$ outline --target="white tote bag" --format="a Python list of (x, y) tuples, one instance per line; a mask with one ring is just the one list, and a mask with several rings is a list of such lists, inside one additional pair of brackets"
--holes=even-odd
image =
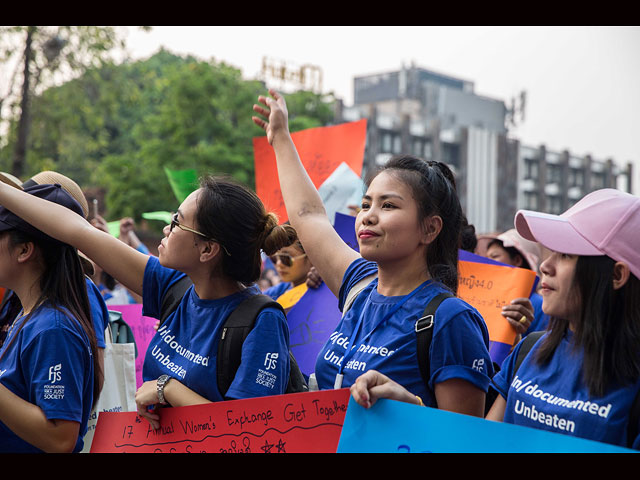
[(105, 331), (104, 368), (104, 385), (100, 396), (89, 418), (87, 432), (84, 438), (84, 446), (81, 453), (89, 453), (98, 418), (100, 412), (107, 411), (119, 412), (136, 411), (135, 394), (136, 388), (135, 353), (135, 343), (112, 343), (111, 325)]

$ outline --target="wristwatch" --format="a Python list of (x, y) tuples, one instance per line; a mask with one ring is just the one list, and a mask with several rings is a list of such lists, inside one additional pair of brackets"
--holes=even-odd
[(164, 396), (164, 388), (171, 378), (173, 378), (168, 375), (164, 374), (157, 379), (157, 392), (159, 403), (163, 404), (167, 403)]

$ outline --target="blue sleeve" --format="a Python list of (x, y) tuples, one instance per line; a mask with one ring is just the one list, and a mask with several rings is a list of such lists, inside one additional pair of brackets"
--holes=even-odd
[(511, 353), (507, 356), (503, 362), (500, 370), (492, 379), (492, 386), (506, 401), (511, 383), (513, 379), (516, 360), (519, 352), (522, 347), (523, 341), (521, 340), (514, 348)]
[(185, 275), (184, 273), (164, 267), (160, 264), (158, 258), (154, 256), (149, 256), (145, 269), (143, 280), (143, 308), (142, 315), (154, 318), (159, 317), (164, 295), (168, 288)]
[(341, 312), (345, 302), (351, 288), (359, 281), (368, 276), (377, 274), (378, 270), (377, 264), (374, 262), (368, 261), (362, 258), (358, 258), (351, 263), (345, 272), (339, 293), (339, 304), (338, 306)]
[(449, 318), (434, 331), (434, 338), (431, 344), (431, 371), (430, 388), (434, 390), (436, 384), (455, 378), (467, 381), (486, 392), (493, 374), (493, 367), (488, 348), (488, 332), (481, 315), (458, 299), (447, 299), (439, 306), (436, 320), (444, 314)]
[(148, 255), (150, 253), (147, 247), (142, 243), (140, 243), (136, 248), (136, 250), (140, 252)]
[(91, 310), (92, 319), (95, 331), (97, 342), (97, 346), (101, 349), (106, 347), (104, 334), (109, 322), (108, 308), (101, 293), (92, 280), (86, 277), (87, 291), (89, 301)]
[(243, 343), (241, 364), (225, 397), (237, 399), (284, 394), (288, 383), (290, 370), (289, 353), (289, 333), (285, 318), (281, 311), (271, 308), (267, 308), (259, 314), (254, 327)]
[(292, 284), (289, 282), (282, 282), (269, 288), (265, 290), (264, 294), (270, 297), (274, 300), (276, 300), (283, 294), (291, 288), (292, 288)]
[(84, 392), (86, 391), (86, 382), (90, 381), (89, 375), (93, 376), (86, 343), (82, 339), (65, 328), (50, 328), (37, 335), (21, 353), (21, 361), (26, 385), (29, 385), (31, 397), (42, 410), (48, 419), (56, 419), (82, 422)]

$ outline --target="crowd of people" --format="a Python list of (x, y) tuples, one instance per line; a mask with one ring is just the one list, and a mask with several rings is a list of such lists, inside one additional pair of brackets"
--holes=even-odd
[[(119, 239), (110, 234), (102, 217), (89, 218), (86, 200), (75, 182), (52, 171), (24, 183), (0, 182), (0, 286), (6, 289), (0, 315), (0, 452), (81, 451), (89, 415), (102, 390), (104, 334), (108, 321), (108, 304), (140, 302), (145, 316), (162, 319), (144, 356), (143, 384), (135, 394), (138, 414), (158, 429), (163, 408), (284, 394), (292, 371), (286, 312), (270, 303), (257, 314), (255, 325), (242, 344), (241, 362), (228, 388), (220, 388), (216, 380), (219, 342), (226, 317), (246, 300), (263, 293), (275, 300), (292, 288), (324, 282), (337, 298), (342, 317), (318, 355), (313, 376), (313, 389), (350, 388), (354, 400), (367, 409), (380, 399), (390, 399), (640, 449), (640, 418), (633, 414), (640, 392), (640, 253), (635, 244), (635, 233), (640, 231), (640, 198), (609, 188), (590, 193), (560, 216), (522, 210), (515, 216), (513, 229), (491, 237), (476, 237), (461, 208), (454, 175), (444, 163), (403, 155), (393, 157), (367, 181), (361, 205), (354, 212), (359, 251), (352, 250), (337, 234), (291, 140), (285, 98), (271, 90), (254, 104), (254, 123), (263, 128), (276, 156), (279, 181), (289, 221), (281, 225), (253, 191), (225, 177), (207, 175), (178, 208), (153, 256), (136, 237), (132, 219), (121, 219)], [(535, 271), (540, 278), (539, 288), (527, 298), (514, 298), (502, 313), (517, 334), (511, 353), (501, 365), (494, 365), (489, 352), (489, 332), (479, 311), (457, 297), (459, 248), (477, 251), (482, 239), (482, 255), (505, 264)], [(440, 296), (427, 359), (419, 358), (415, 331), (427, 303)], [(188, 282), (175, 309), (163, 317), (166, 297), (182, 282)], [(527, 336), (542, 331), (522, 363), (516, 361)], [(490, 388), (498, 393), (490, 406), (487, 400)]]

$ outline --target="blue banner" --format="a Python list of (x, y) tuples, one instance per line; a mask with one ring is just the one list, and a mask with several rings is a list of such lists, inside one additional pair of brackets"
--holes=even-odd
[(337, 452), (346, 453), (530, 453), (638, 453), (630, 449), (556, 433), (489, 420), (391, 400), (379, 400), (369, 409), (363, 408), (351, 398), (348, 407)]

